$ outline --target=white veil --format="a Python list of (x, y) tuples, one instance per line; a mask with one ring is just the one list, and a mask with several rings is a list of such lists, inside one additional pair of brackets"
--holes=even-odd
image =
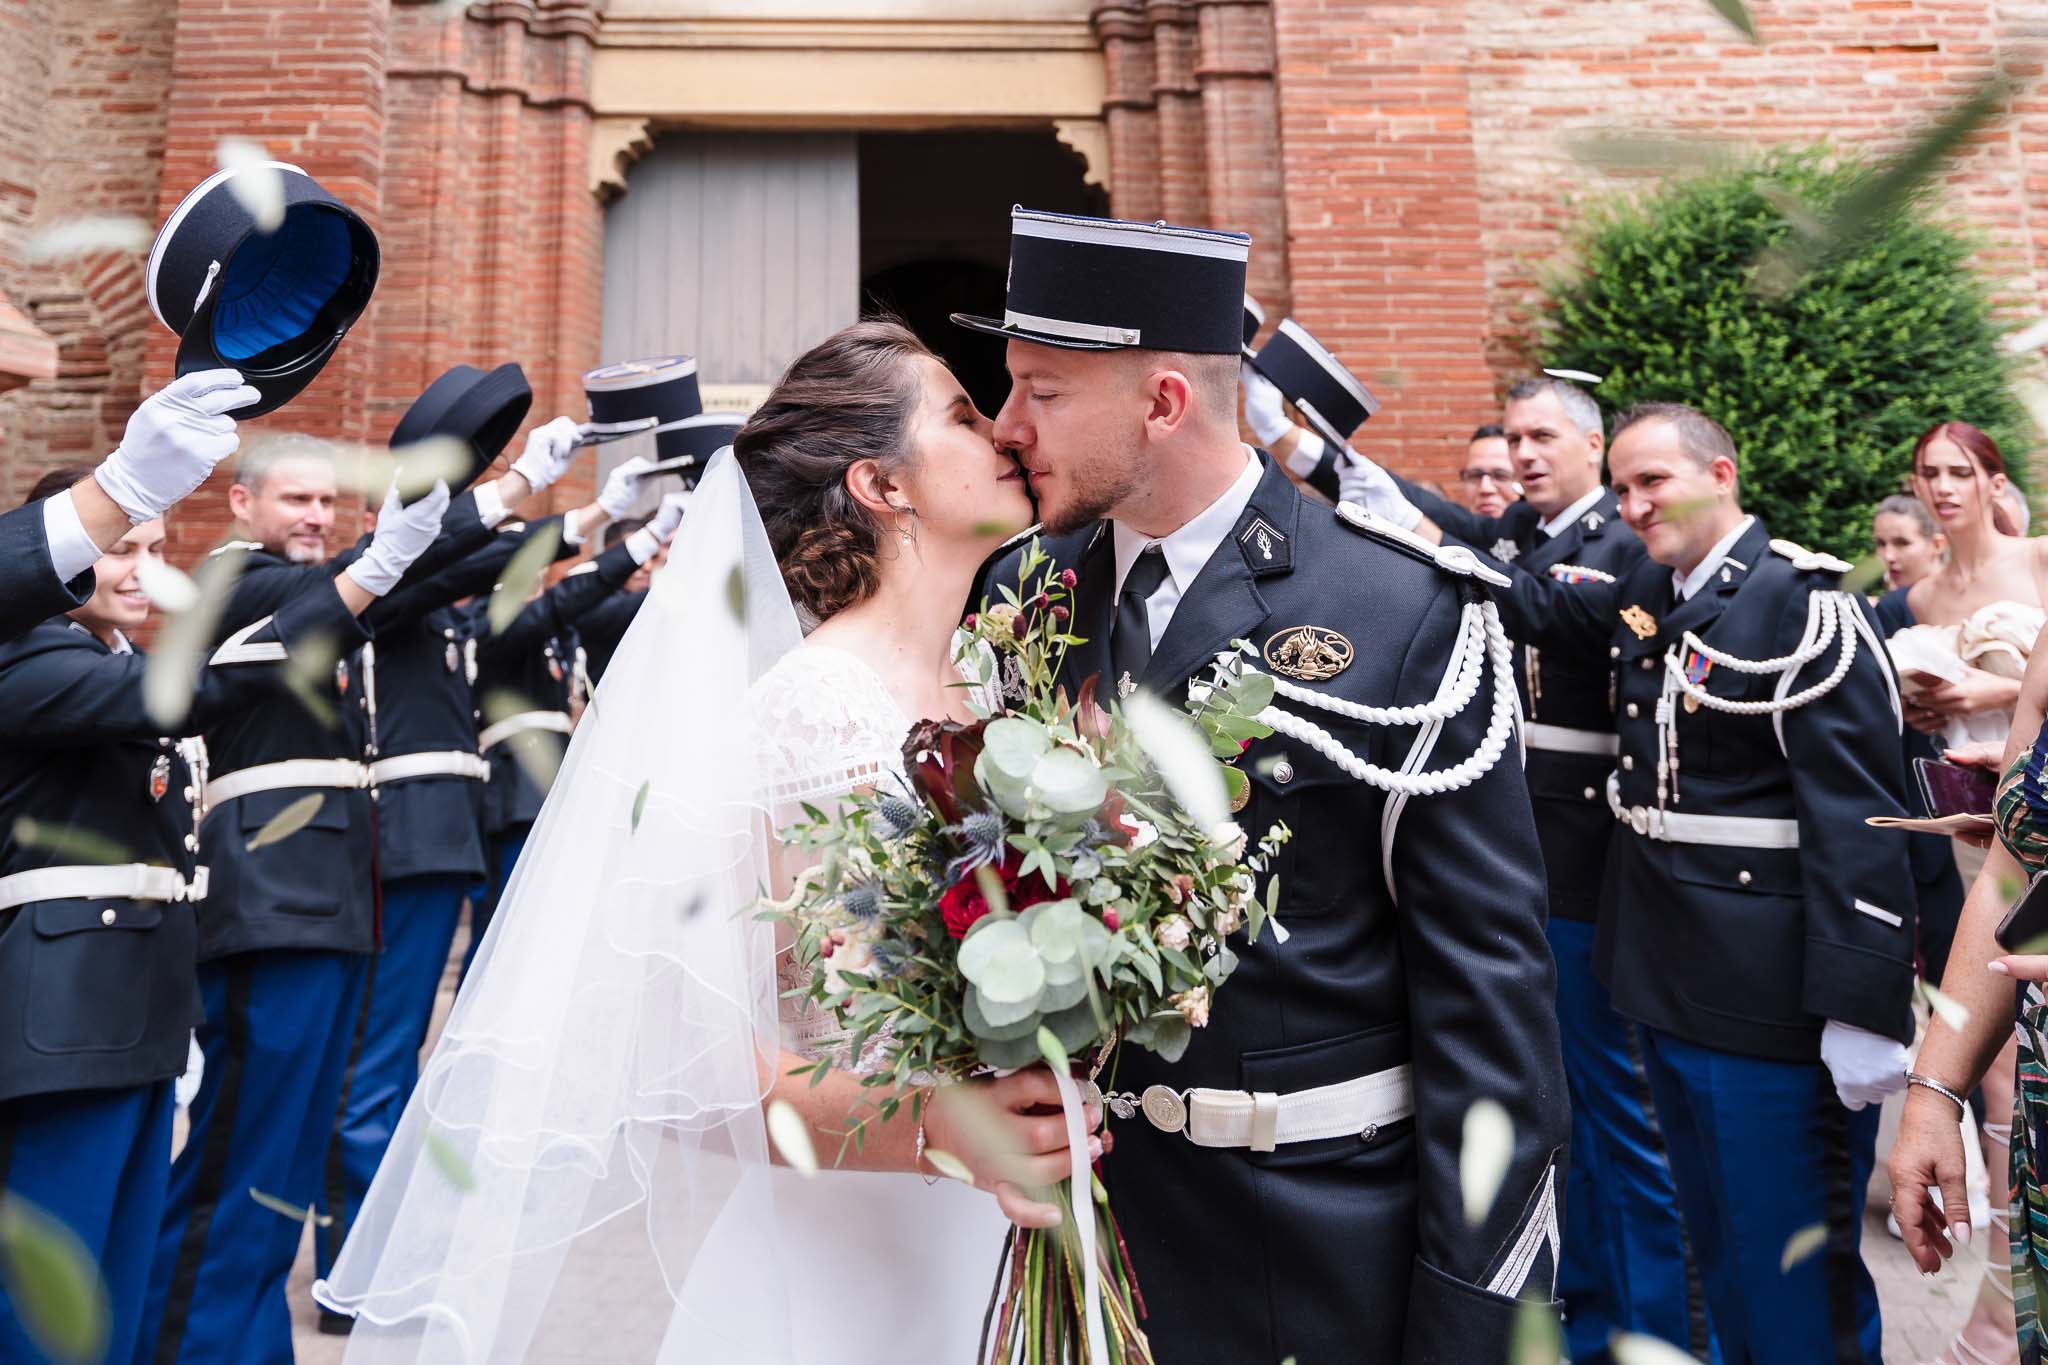
[[(816, 1290), (780, 1276), (762, 1101), (779, 1042), (774, 927), (755, 918), (753, 902), (768, 881), (771, 840), (763, 758), (748, 689), (802, 638), (798, 621), (739, 465), (729, 449), (712, 460), (679, 535), (576, 734), (456, 1004), (331, 1275), (314, 1288), (320, 1303), (358, 1318), (348, 1360), (437, 1362), (588, 1358), (635, 1314), (661, 1332), (689, 1279), (713, 1286), (751, 1339), (719, 1343), (715, 1359), (774, 1360), (787, 1356), (790, 1296)], [(707, 1234), (742, 1218), (748, 1228), (746, 1265), (697, 1266)]]

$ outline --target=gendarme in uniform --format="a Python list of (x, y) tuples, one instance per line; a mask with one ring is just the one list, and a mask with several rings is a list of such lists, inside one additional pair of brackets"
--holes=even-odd
[[(1238, 637), (1254, 642), (1283, 692), (1269, 718), (1279, 732), (1242, 756), (1252, 787), (1239, 821), (1250, 831), (1283, 819), (1294, 832), (1279, 861), (1279, 920), (1292, 934), (1260, 937), (1178, 1064), (1126, 1048), (1105, 1078), (1117, 1141), (1104, 1178), (1151, 1314), (1144, 1326), (1160, 1361), (1351, 1360), (1459, 1365), (1505, 1359), (1518, 1296), (1552, 1297), (1566, 1104), (1552, 1004), (1540, 858), (1521, 776), (1499, 758), (1514, 741), (1507, 649), (1468, 554), (1426, 546), (1353, 508), (1342, 514), (1305, 499), (1265, 454), (1245, 450), (1245, 473), (1217, 503), (1162, 543), (1178, 601), (1160, 595), (1132, 682), (1176, 701)], [(1237, 235), (1017, 211), (1006, 318), (966, 324), (1037, 344), (1238, 354), (1247, 238)], [(1068, 656), (1061, 681), (1071, 691), (1096, 674), (1111, 696), (1112, 656), (1132, 657), (1111, 632), (1123, 579), (1140, 555), (1129, 530), (1107, 521), (1044, 541), (1055, 565), (1079, 573), (1074, 628), (1090, 642)], [(1497, 1201), (1476, 1227), (1466, 1220), (1457, 1168), (1466, 1113), (1481, 1098), (1501, 1103), (1514, 1123), (1513, 1151)], [(1014, 552), (996, 563), (990, 582), (1015, 582)]]

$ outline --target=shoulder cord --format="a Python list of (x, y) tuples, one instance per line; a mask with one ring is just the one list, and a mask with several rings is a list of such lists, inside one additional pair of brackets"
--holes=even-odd
[[(1516, 701), (1511, 669), (1511, 651), (1492, 601), (1467, 606), (1464, 636), (1445, 673), (1460, 669), (1459, 684), (1443, 703), (1417, 707), (1369, 708), (1279, 684), (1290, 697), (1350, 719), (1366, 719), (1369, 723), (1410, 724), (1443, 719), (1458, 712), (1477, 691), (1481, 667), (1467, 664), (1483, 643), (1496, 675), (1489, 727), (1472, 755), (1453, 767), (1432, 772), (1407, 773), (1392, 771), (1365, 760), (1317, 723), (1270, 706), (1257, 718), (1277, 732), (1309, 745), (1354, 779), (1388, 792), (1405, 796), (1442, 794), (1468, 786), (1495, 766), (1513, 732)], [(1402, 717), (1374, 722), (1369, 717)]]
[[(1816, 592), (1809, 596), (1809, 617), (1800, 645), (1789, 655), (1762, 661), (1746, 660), (1709, 646), (1690, 630), (1683, 634), (1681, 644), (1666, 650), (1663, 685), (1656, 712), (1659, 737), (1658, 784), (1659, 809), (1679, 802), (1678, 785), (1679, 758), (1676, 725), (1677, 698), (1681, 695), (1708, 709), (1728, 715), (1777, 717), (1812, 703), (1835, 689), (1849, 673), (1857, 652), (1857, 608), (1846, 592)], [(1779, 695), (1768, 700), (1742, 701), (1716, 696), (1686, 676), (1685, 653), (1695, 653), (1734, 672), (1752, 675), (1780, 674)], [(1798, 693), (1786, 694), (1793, 676), (1824, 653), (1838, 634), (1842, 636), (1838, 656), (1829, 675)]]

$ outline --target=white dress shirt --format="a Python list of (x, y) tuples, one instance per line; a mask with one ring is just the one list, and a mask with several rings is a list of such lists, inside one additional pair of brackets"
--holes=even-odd
[(1596, 483), (1592, 489), (1568, 507), (1539, 523), (1539, 529), (1547, 536), (1554, 536), (1563, 528), (1591, 509), (1599, 502), (1605, 491), (1604, 487)]
[(1246, 447), (1246, 466), (1235, 482), (1205, 510), (1165, 538), (1153, 539), (1119, 521), (1113, 523), (1116, 577), (1112, 601), (1120, 597), (1123, 583), (1143, 550), (1158, 545), (1165, 556), (1168, 573), (1146, 602), (1151, 645), (1156, 649), (1166, 631), (1177, 605), (1232, 530), (1257, 488), (1264, 466)]
[(1674, 590), (1678, 601), (1686, 601), (1709, 582), (1727, 559), (1735, 544), (1755, 522), (1754, 516), (1745, 515), (1731, 531), (1718, 542), (1689, 574), (1682, 574), (1673, 569)]

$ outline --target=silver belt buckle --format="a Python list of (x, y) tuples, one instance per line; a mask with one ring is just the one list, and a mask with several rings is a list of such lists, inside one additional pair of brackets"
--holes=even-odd
[(1089, 1102), (1099, 1104), (1108, 1114), (1127, 1121), (1141, 1113), (1155, 1127), (1165, 1132), (1187, 1134), (1189, 1092), (1178, 1092), (1162, 1084), (1150, 1085), (1141, 1095), (1130, 1092), (1103, 1092), (1092, 1080), (1084, 1097)]

